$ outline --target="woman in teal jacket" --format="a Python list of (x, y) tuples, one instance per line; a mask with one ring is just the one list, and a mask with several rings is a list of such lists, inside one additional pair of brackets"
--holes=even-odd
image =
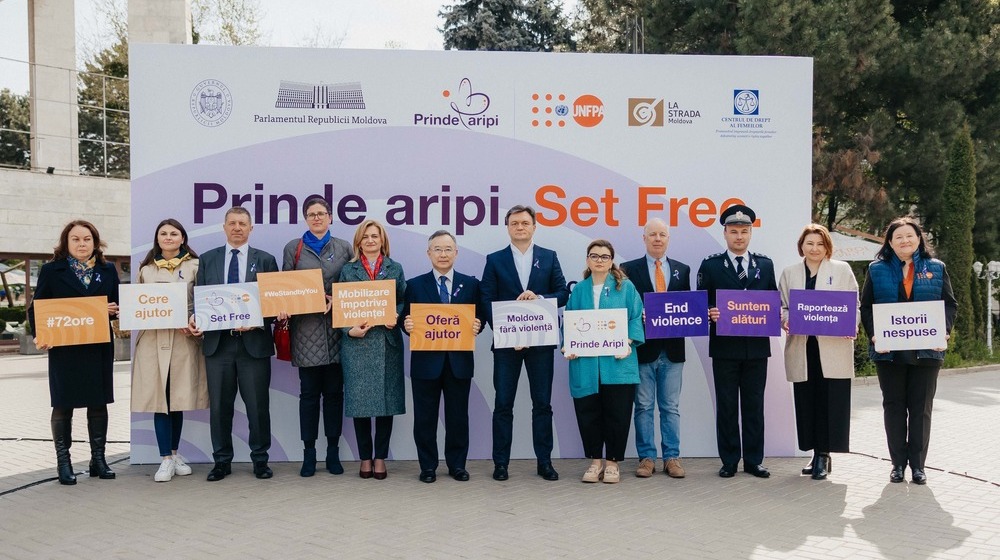
[(584, 279), (574, 287), (565, 309), (569, 311), (620, 308), (627, 309), (629, 345), (620, 354), (612, 356), (580, 357), (564, 348), (563, 352), (569, 361), (569, 383), (585, 453), (593, 461), (582, 478), (583, 482), (594, 483), (602, 480), (606, 483), (616, 483), (620, 481), (619, 461), (623, 460), (629, 434), (635, 390), (639, 382), (638, 363), (634, 350), (644, 342), (642, 316), (643, 307), (641, 297), (632, 283), (614, 262), (614, 250), (610, 242), (596, 239), (587, 247), (587, 268), (584, 272)]

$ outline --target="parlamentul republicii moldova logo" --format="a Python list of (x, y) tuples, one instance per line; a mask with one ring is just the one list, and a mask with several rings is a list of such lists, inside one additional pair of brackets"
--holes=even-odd
[(190, 107), (192, 115), (199, 124), (208, 127), (215, 127), (224, 123), (232, 113), (232, 96), (227, 86), (217, 79), (207, 79), (198, 83), (193, 90), (190, 97)]

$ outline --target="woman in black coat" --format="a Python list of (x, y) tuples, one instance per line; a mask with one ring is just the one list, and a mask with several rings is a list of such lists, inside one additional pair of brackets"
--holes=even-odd
[[(107, 404), (113, 402), (113, 369), (114, 349), (113, 342), (55, 347), (38, 346), (49, 351), (49, 380), (52, 411), (51, 424), (57, 459), (59, 482), (70, 486), (76, 483), (69, 452), (72, 440), (72, 417), (75, 408), (87, 407), (88, 429), (92, 453), (88, 474), (104, 479), (116, 478), (105, 459), (108, 423)], [(95, 225), (78, 219), (66, 225), (62, 232), (52, 260), (41, 267), (33, 301), (28, 311), (31, 324), (35, 326), (34, 300), (77, 297), (106, 296), (108, 300), (108, 313), (113, 317), (118, 315), (119, 279), (116, 268), (103, 258), (104, 246)]]

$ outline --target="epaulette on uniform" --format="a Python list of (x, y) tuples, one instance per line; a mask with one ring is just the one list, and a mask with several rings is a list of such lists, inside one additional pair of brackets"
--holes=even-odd
[(751, 255), (755, 257), (765, 259), (770, 261), (771, 259), (767, 255), (760, 253), (758, 253), (750, 252)]

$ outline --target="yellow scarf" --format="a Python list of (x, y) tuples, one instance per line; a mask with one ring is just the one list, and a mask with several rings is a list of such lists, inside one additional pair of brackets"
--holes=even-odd
[(154, 262), (158, 268), (166, 268), (169, 272), (173, 272), (177, 268), (185, 261), (192, 258), (190, 254), (186, 252), (178, 256), (170, 259), (164, 259), (162, 255), (154, 259)]

